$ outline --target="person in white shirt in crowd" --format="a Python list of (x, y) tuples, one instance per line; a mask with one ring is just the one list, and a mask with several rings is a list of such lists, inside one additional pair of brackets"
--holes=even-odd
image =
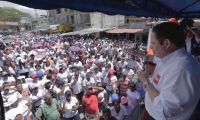
[(79, 57), (76, 57), (76, 59), (74, 63), (74, 67), (75, 65), (76, 67), (81, 69), (83, 66), (81, 62), (79, 61)]
[(74, 75), (71, 80), (71, 83), (70, 84), (73, 91), (74, 95), (76, 95), (77, 98), (80, 103), (82, 103), (82, 97), (84, 93), (83, 86), (83, 80), (80, 76), (79, 70), (76, 70), (75, 74)]
[(137, 91), (135, 87), (136, 87), (135, 83), (134, 82), (130, 83), (129, 87), (131, 88), (127, 91), (127, 98), (130, 100), (127, 102), (130, 102), (128, 103), (134, 107), (136, 106), (139, 101), (140, 97), (140, 95)]
[(43, 85), (42, 81), (40, 81), (38, 80), (38, 76), (36, 74), (32, 74), (31, 78), (33, 79), (32, 82), (31, 82), (29, 87), (33, 85), (37, 85), (36, 86), (40, 88), (38, 89), (43, 89)]
[(4, 62), (3, 67), (2, 66), (3, 71), (5, 71), (12, 76), (16, 77), (17, 75), (15, 71), (15, 67), (14, 62), (13, 63), (11, 58), (7, 58)]
[(10, 110), (6, 111), (5, 116), (6, 116), (6, 120), (13, 119), (11, 118), (13, 114), (17, 111), (21, 111), (23, 116), (27, 116), (28, 114), (28, 116), (32, 114), (31, 112), (32, 106), (30, 103), (28, 106), (27, 101), (21, 100), (22, 96), (17, 92), (12, 95), (10, 97), (6, 103), (5, 102), (5, 107), (9, 107), (9, 109)]
[(66, 100), (66, 97), (64, 93), (68, 90), (70, 90), (69, 86), (71, 86), (69, 84), (65, 84), (65, 82), (63, 81), (59, 81), (58, 80), (57, 85), (55, 88), (57, 94), (58, 92), (60, 104), (65, 98)]
[(9, 85), (13, 86), (11, 85), (15, 85), (15, 79), (12, 77), (7, 77), (10, 75), (5, 71), (2, 72), (2, 77), (0, 81), (1, 84), (5, 83), (3, 82), (8, 82), (9, 84)]
[(25, 67), (26, 63), (26, 62), (23, 58), (19, 57), (19, 54), (16, 59), (16, 63), (17, 67), (16, 68), (18, 72), (19, 75), (22, 76), (26, 76), (24, 77), (28, 78), (29, 73), (27, 68)]
[(34, 115), (37, 109), (38, 109), (40, 105), (44, 103), (43, 96), (43, 90), (39, 89), (38, 88), (37, 86), (33, 84), (33, 85), (30, 86), (31, 95), (30, 96), (30, 102), (32, 105), (32, 111)]
[(148, 71), (142, 71), (138, 73), (138, 77), (140, 81), (142, 81), (146, 90), (145, 101), (145, 106), (150, 116), (151, 116), (155, 119), (164, 120), (162, 119), (179, 120), (186, 120), (190, 119), (192, 115), (195, 110), (199, 110), (196, 107), (200, 97), (200, 89), (199, 84), (200, 86), (200, 73), (199, 75), (200, 68), (199, 64), (195, 60), (184, 48), (185, 44), (185, 35), (182, 30), (180, 26), (174, 23), (166, 22), (155, 26), (152, 33), (151, 38), (151, 47), (153, 51), (155, 57), (157, 57), (161, 60), (157, 61), (155, 69), (151, 78), (150, 79), (148, 75)]
[(72, 94), (70, 90), (67, 90), (65, 93), (66, 99), (63, 100), (61, 106), (62, 111), (64, 119), (65, 120), (81, 120), (80, 117), (78, 110), (79, 106), (79, 103), (76, 97), (72, 96)]
[(34, 65), (34, 60), (30, 60), (30, 61), (26, 63), (25, 68), (27, 68), (29, 73), (28, 77), (31, 77), (32, 74), (36, 73), (35, 64)]
[(86, 74), (85, 80), (84, 78), (83, 83), (82, 85), (86, 93), (86, 90), (85, 90), (87, 86), (95, 86), (95, 82), (93, 78), (92, 79), (92, 74), (93, 73), (89, 72)]
[(52, 68), (57, 68), (58, 70), (59, 66), (59, 63), (56, 61), (59, 60), (55, 57), (53, 57), (53, 63), (51, 65)]
[[(106, 94), (106, 90), (105, 89), (101, 92), (99, 92), (98, 97), (98, 104), (99, 110), (100, 112), (104, 110), (108, 107), (108, 106), (107, 102), (108, 104)], [(103, 87), (101, 82), (97, 82), (96, 85), (96, 87)]]
[(121, 99), (121, 103), (126, 109), (127, 110), (127, 114), (130, 114), (132, 111), (134, 107), (130, 104), (128, 103), (129, 99), (124, 96), (122, 96)]
[(68, 83), (67, 73), (64, 71), (64, 68), (60, 68), (59, 71), (59, 72), (56, 77), (57, 80), (60, 81), (65, 81), (63, 82)]
[(95, 81), (95, 83), (99, 82), (103, 82), (101, 80), (102, 73), (99, 71), (99, 67), (97, 65), (94, 69), (93, 73), (92, 71), (92, 76)]
[(126, 66), (126, 67), (122, 72), (124, 76), (125, 74), (128, 78), (132, 78), (134, 74), (134, 71), (132, 70), (130, 65)]
[(117, 62), (119, 67), (123, 69), (125, 69), (128, 64), (129, 63), (125, 61), (125, 57), (122, 57), (121, 61), (119, 61)]
[(51, 67), (51, 66), (49, 61), (43, 60), (43, 69), (45, 70), (45, 74)]
[(122, 105), (120, 104), (119, 100), (114, 100), (113, 99), (112, 104), (114, 106), (110, 107), (111, 114), (113, 117), (114, 115), (116, 119), (119, 120), (125, 120), (128, 114), (126, 108)]
[[(106, 92), (107, 100), (109, 100), (110, 95), (114, 92), (112, 91), (115, 91), (117, 86), (117, 79), (112, 70), (111, 69), (108, 73), (108, 76), (104, 79), (103, 83), (106, 87)], [(110, 101), (106, 101), (108, 102)]]
[(8, 99), (12, 94), (16, 92), (16, 88), (11, 87), (8, 83), (9, 82), (4, 82), (2, 86), (2, 92), (1, 93), (3, 100), (4, 103), (8, 101)]
[(88, 69), (88, 65), (86, 64), (84, 64), (84, 68), (81, 70), (80, 75), (82, 79), (86, 78), (86, 74), (91, 71)]

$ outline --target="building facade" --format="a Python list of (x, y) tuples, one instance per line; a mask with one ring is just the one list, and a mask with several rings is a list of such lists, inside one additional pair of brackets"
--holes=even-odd
[(112, 16), (106, 15), (102, 13), (96, 12), (82, 12), (70, 9), (64, 8), (58, 8), (60, 9), (56, 9), (48, 11), (48, 17), (51, 25), (56, 24), (62, 24), (68, 22), (73, 29), (73, 31), (74, 31), (91, 28), (104, 28), (102, 29), (109, 28), (117, 28), (124, 25), (125, 17), (126, 16), (120, 15), (116, 15)]

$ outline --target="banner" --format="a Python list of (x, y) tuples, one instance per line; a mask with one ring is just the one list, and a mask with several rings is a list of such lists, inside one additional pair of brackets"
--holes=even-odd
[(0, 21), (0, 25), (4, 25), (17, 26), (19, 25), (18, 22), (12, 22), (4, 21)]
[(153, 52), (151, 48), (150, 47), (151, 43), (151, 39), (152, 29), (149, 29), (148, 39), (147, 48), (147, 54), (153, 55)]

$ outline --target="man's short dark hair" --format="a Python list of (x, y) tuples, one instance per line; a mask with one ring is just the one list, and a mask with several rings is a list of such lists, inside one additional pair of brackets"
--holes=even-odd
[(169, 22), (166, 22), (159, 24), (154, 27), (153, 30), (153, 31), (155, 34), (156, 39), (158, 40), (160, 44), (164, 44), (163, 43), (165, 39), (169, 39), (176, 47), (180, 48), (185, 46), (185, 39), (186, 37), (183, 31), (183, 30), (178, 24)]
[(105, 108), (103, 111), (103, 114), (107, 113), (111, 114), (111, 112), (109, 108)]

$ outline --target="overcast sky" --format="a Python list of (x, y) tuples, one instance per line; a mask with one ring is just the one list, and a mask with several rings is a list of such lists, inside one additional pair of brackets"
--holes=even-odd
[[(29, 13), (34, 17), (35, 17), (35, 14), (34, 9), (30, 8), (20, 5), (9, 2), (4, 1), (0, 1), (0, 7), (12, 7), (24, 12)], [(46, 10), (41, 10), (37, 9), (38, 16), (42, 15), (46, 15), (46, 13), (47, 15)]]

